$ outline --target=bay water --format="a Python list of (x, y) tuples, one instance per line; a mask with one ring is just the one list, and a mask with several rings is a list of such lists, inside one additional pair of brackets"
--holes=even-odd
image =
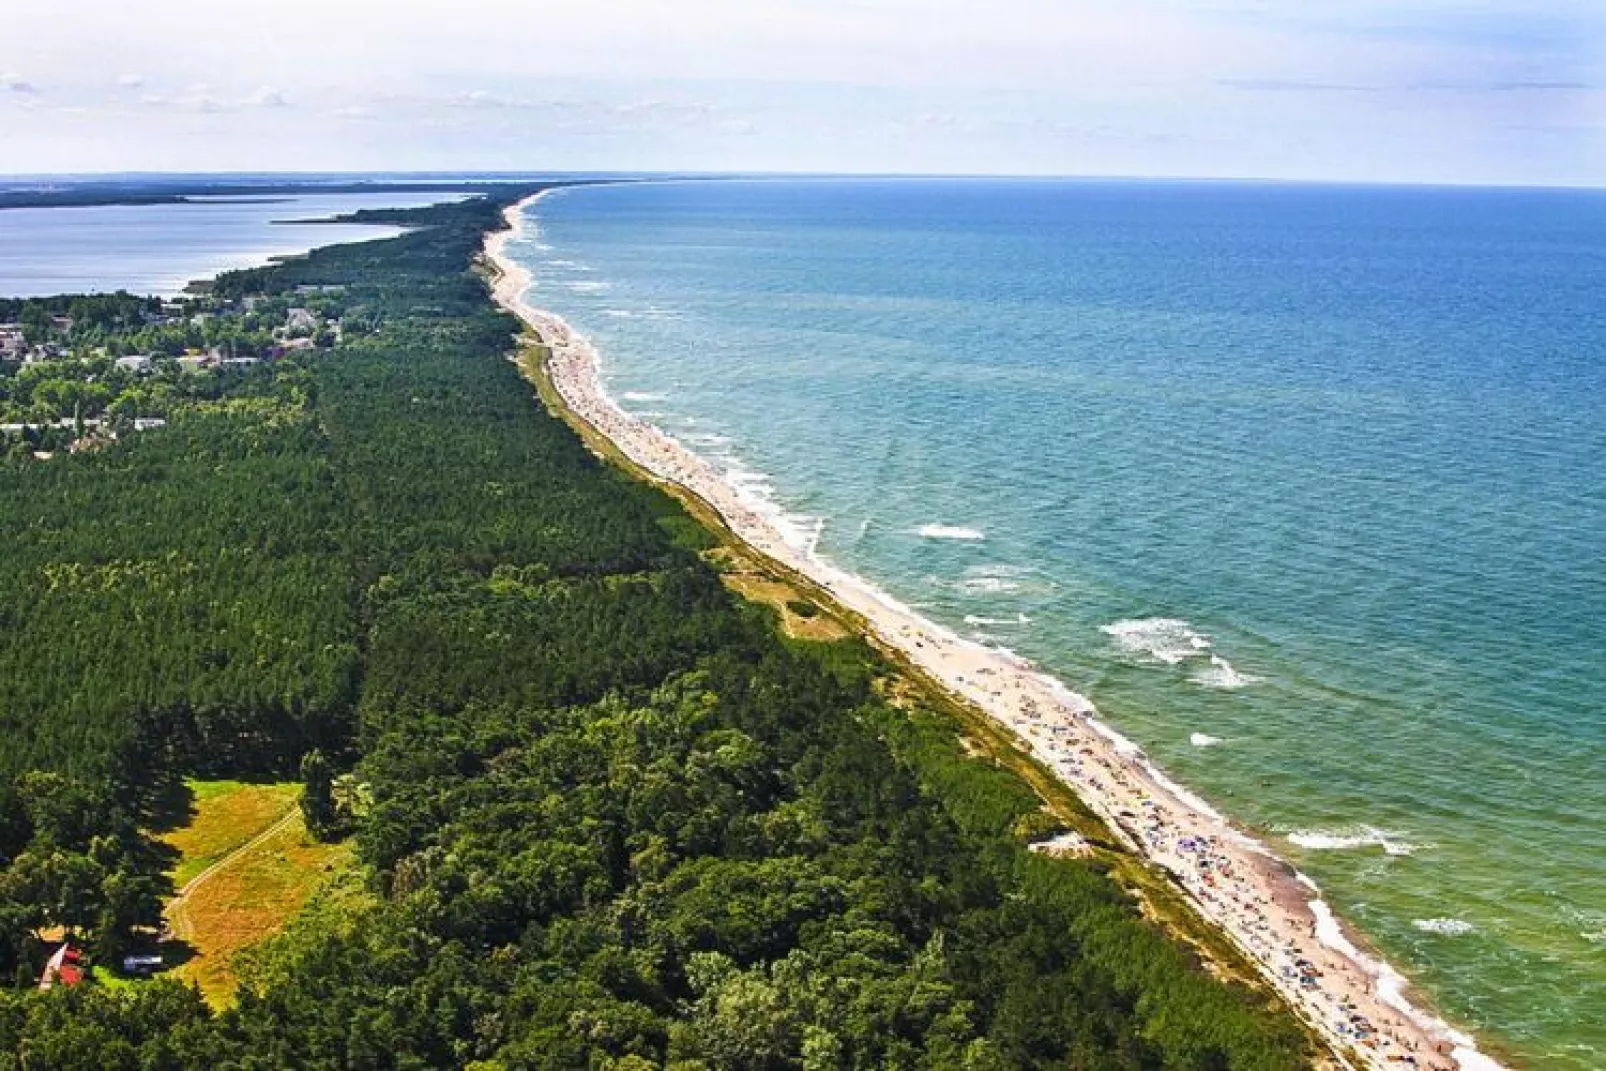
[(308, 222), (368, 209), (420, 206), (457, 198), (454, 194), (393, 192), (260, 197), (206, 197), (183, 203), (0, 209), (0, 296), (19, 297), (126, 290), (138, 294), (176, 295), (192, 280), (209, 279), (224, 271), (261, 266), (276, 257), (300, 255), (317, 246), (395, 236), (399, 227)]

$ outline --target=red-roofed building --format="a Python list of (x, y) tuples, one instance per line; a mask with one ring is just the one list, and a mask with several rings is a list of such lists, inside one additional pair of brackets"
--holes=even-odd
[(80, 984), (84, 979), (86, 973), (79, 951), (64, 942), (47, 963), (41, 976), (39, 984), (39, 990), (49, 990), (59, 981), (63, 986), (71, 987)]

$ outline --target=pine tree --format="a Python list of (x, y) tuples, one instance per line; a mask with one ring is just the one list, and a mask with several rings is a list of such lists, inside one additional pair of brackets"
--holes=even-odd
[(330, 764), (320, 749), (313, 749), (304, 755), (300, 768), (304, 787), (300, 802), (307, 829), (319, 840), (331, 840), (338, 832), (337, 814), (333, 794), (333, 776)]

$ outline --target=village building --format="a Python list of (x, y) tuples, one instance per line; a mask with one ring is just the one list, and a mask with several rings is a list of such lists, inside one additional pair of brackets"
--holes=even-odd
[(319, 318), (307, 308), (293, 308), (288, 310), (286, 325), (287, 329), (292, 332), (302, 331), (309, 332), (315, 331), (320, 325)]
[(67, 987), (76, 986), (84, 980), (85, 972), (81, 955), (77, 949), (64, 942), (49, 959), (40, 978), (38, 988), (43, 991), (52, 989), (58, 983)]

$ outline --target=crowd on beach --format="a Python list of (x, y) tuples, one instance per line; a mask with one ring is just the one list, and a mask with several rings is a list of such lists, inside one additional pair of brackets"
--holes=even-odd
[[(717, 469), (650, 424), (621, 410), (601, 388), (593, 347), (560, 318), (531, 308), (522, 300), (530, 278), (523, 268), (499, 255), (500, 241), (493, 236), (490, 252), (503, 273), (497, 284), (498, 298), (526, 321), (548, 350), (546, 374), (569, 408), (655, 477), (679, 484), (715, 508), (734, 532), (758, 550), (811, 578), (940, 683), (1010, 728), (1042, 763), (1071, 786), (1125, 843), (1163, 868), (1204, 916), (1222, 928), (1284, 997), (1348, 1059), (1368, 1068), (1421, 1068), (1436, 1071), (1495, 1066), (1379, 984), (1381, 967), (1330, 942), (1311, 907), (1311, 892), (1285, 863), (1165, 779), (1136, 747), (1098, 722), (1090, 705), (1009, 653), (970, 642), (900, 607), (857, 579), (787, 542), (777, 527), (724, 480)], [(508, 216), (517, 229), (523, 221), (516, 208)]]

